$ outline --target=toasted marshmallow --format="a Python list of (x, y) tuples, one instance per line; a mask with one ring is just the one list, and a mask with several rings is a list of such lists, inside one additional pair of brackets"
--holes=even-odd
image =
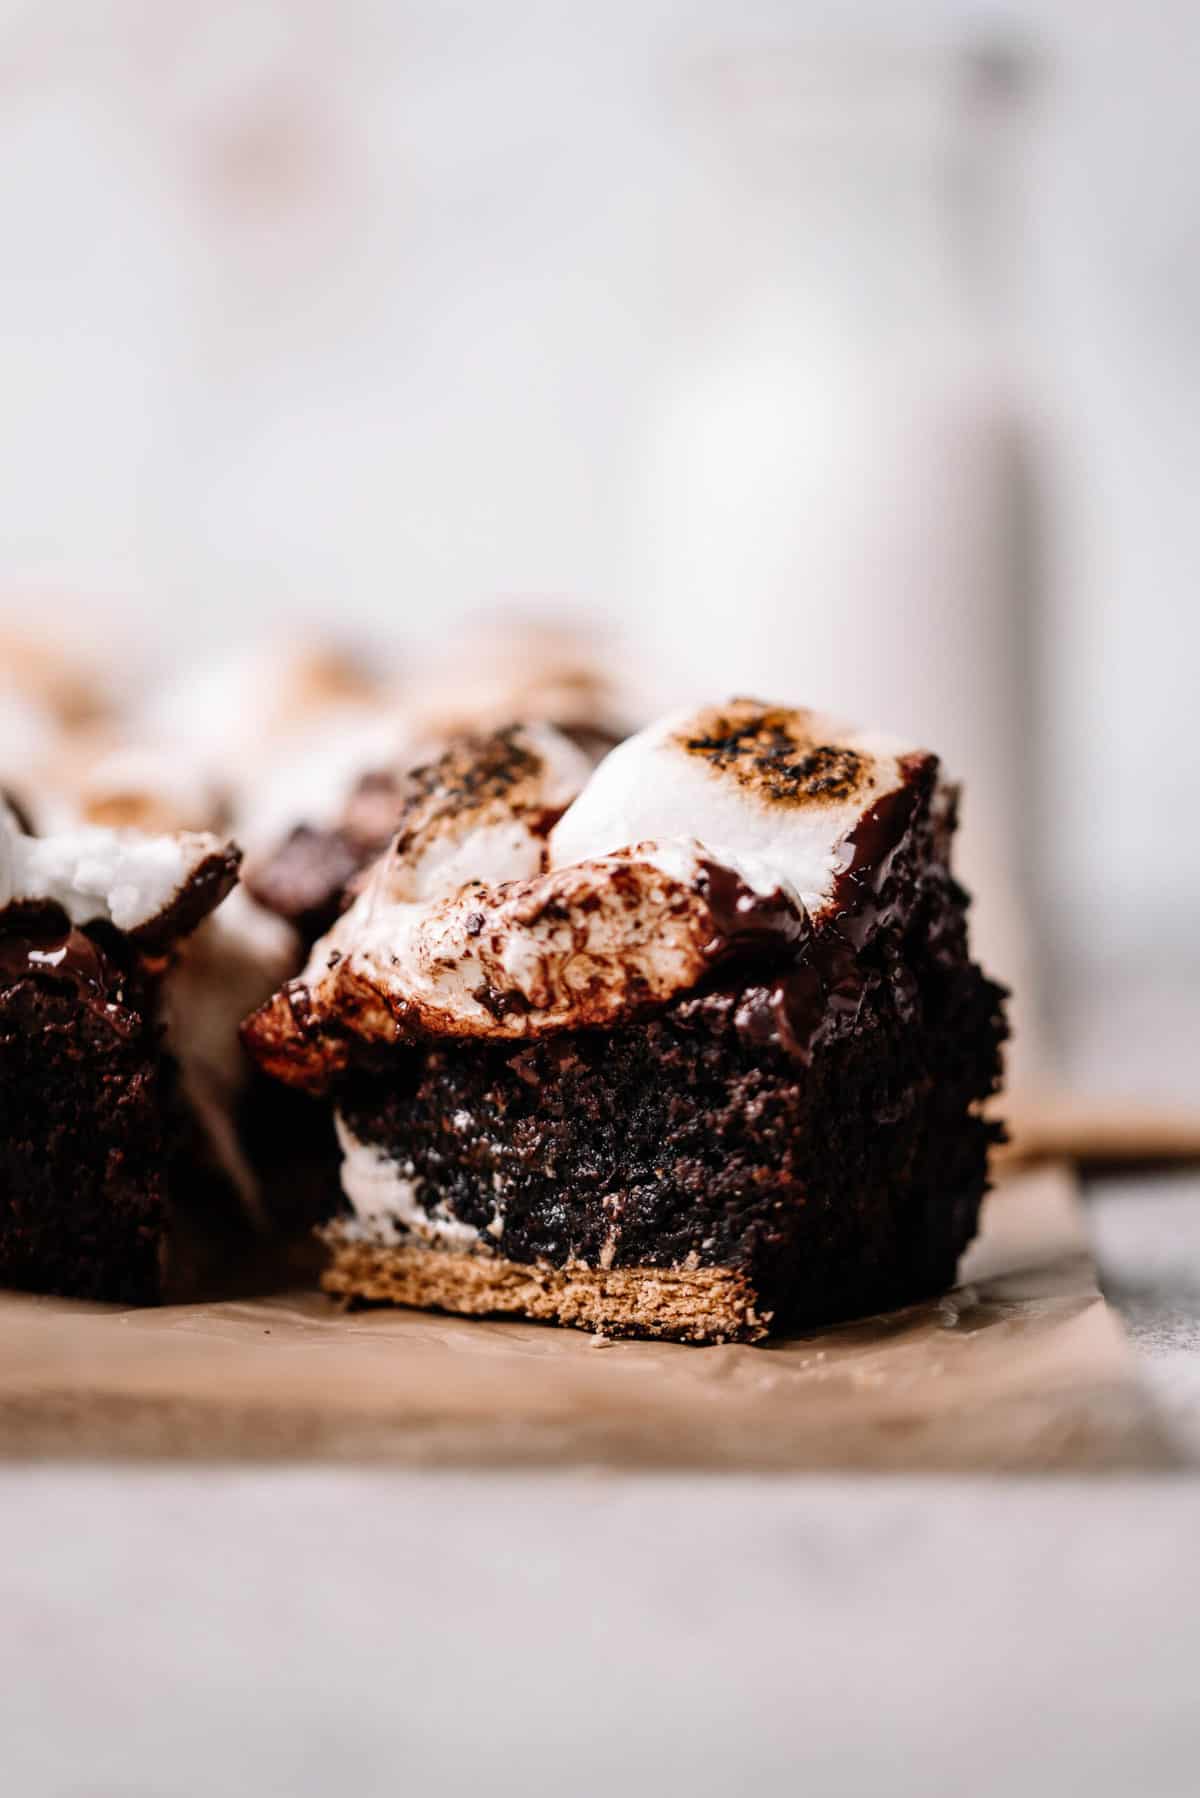
[[(379, 864), (372, 884), (315, 949), (304, 974), (247, 1022), (246, 1039), (264, 1068), (293, 1083), (319, 1088), (347, 1059), (343, 1030), (370, 1042), (432, 1037), (519, 1039), (554, 1029), (609, 1026), (695, 986), (727, 947), (702, 887), (685, 888), (656, 868), (648, 857), (622, 857), (580, 865), (495, 889), (474, 887), (430, 906), (389, 902), (381, 890), (384, 864)], [(804, 927), (798, 913), (781, 926), (795, 941)]]
[[(247, 1023), (245, 1039), (264, 1067), (294, 1083), (319, 1088), (348, 1061), (351, 1038), (384, 1043), (432, 1037), (519, 1039), (547, 1031), (612, 1025), (692, 990), (723, 960), (738, 954), (787, 956), (846, 900), (842, 886), (884, 866), (918, 816), (932, 820), (936, 759), (886, 740), (840, 729), (811, 714), (734, 700), (727, 707), (669, 720), (610, 753), (544, 842), (533, 812), (551, 791), (561, 800), (570, 779), (555, 787), (544, 751), (536, 779), (512, 778), (495, 747), (429, 769), (427, 788), (350, 908), (315, 948), (304, 972)], [(502, 734), (508, 745), (541, 741), (530, 729)], [(932, 827), (923, 853), (938, 853)]]
[(535, 724), (499, 730), (486, 736), (463, 736), (427, 767), (414, 769), (408, 777), (411, 794), (384, 873), (387, 903), (426, 903), (453, 896), (470, 883), (493, 885), (533, 878), (544, 869), (546, 836), (556, 820), (578, 795), (591, 773), (588, 758), (553, 727)]
[(155, 833), (208, 830), (220, 821), (224, 800), (215, 782), (190, 758), (154, 747), (127, 742), (90, 757), (78, 780), (76, 802), (84, 820), (90, 824)]
[(59, 907), (74, 925), (103, 921), (155, 948), (189, 932), (224, 897), (236, 880), (239, 852), (214, 835), (199, 832), (157, 837), (93, 826), (41, 838), (24, 835), (8, 811), (0, 813), (0, 907), (49, 904)]
[(932, 764), (935, 760), (889, 737), (860, 733), (816, 712), (767, 706), (738, 698), (723, 706), (669, 717), (629, 738), (607, 756), (550, 837), (550, 865), (557, 868), (619, 851), (649, 839), (665, 847), (699, 838), (707, 858), (735, 871), (755, 893), (784, 890), (816, 920), (829, 905), (854, 852), (849, 840), (870, 809), (911, 785), (915, 761)]

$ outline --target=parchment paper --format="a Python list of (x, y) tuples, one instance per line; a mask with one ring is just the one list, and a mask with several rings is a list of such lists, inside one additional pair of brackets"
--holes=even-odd
[(424, 1465), (758, 1469), (1010, 1470), (1161, 1467), (1171, 1462), (1166, 1440), (1140, 1387), (1121, 1330), (1099, 1296), (1070, 1176), (1046, 1169), (1007, 1178), (986, 1203), (983, 1232), (967, 1260), (962, 1286), (943, 1300), (765, 1347), (608, 1343), (562, 1329), (385, 1310), (344, 1313), (316, 1292), (297, 1291), (262, 1299), (137, 1311), (10, 1294), (0, 1295), (0, 1453), (7, 1457), (362, 1460)]

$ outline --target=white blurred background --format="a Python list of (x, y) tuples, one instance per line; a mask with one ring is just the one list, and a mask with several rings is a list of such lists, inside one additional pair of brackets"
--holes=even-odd
[[(359, 0), (11, 0), (0, 7), (0, 603), (15, 618), (88, 610), (92, 631), (179, 664), (282, 624), (429, 642), (488, 601), (533, 595), (563, 616), (599, 620), (650, 689), (757, 688), (923, 736), (969, 779), (966, 862), (984, 897), (983, 934), (1060, 1033), (1100, 994), (1129, 1038), (1180, 1043), (1192, 1028), (1200, 858), (1196, 733), (1200, 547), (1200, 116), (1195, 8), (1119, 1), (953, 7), (926, 0), (819, 6), (811, 0), (606, 0), (606, 5)], [(1156, 975), (1175, 1007), (1142, 1026), (1129, 980)], [(1031, 949), (1012, 922), (1018, 904), (1035, 920)]]

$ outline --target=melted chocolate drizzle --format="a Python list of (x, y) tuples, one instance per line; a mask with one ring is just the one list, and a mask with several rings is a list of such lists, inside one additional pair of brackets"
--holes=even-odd
[(0, 937), (0, 988), (7, 989), (26, 981), (69, 988), (78, 1001), (104, 1013), (111, 1025), (123, 1031), (139, 1026), (129, 989), (131, 976), (90, 934), (70, 924), (65, 914), (55, 907), (45, 907), (32, 914), (20, 907), (4, 921)]
[[(796, 943), (794, 960), (770, 981), (745, 989), (735, 1016), (736, 1026), (757, 1044), (774, 1043), (797, 1062), (808, 1065), (819, 1041), (833, 1031), (852, 1026), (866, 993), (883, 975), (882, 969), (865, 959), (863, 951), (881, 935), (900, 925), (914, 903), (916, 881), (906, 864), (933, 786), (937, 764), (930, 758), (912, 758), (903, 788), (884, 795), (869, 809), (845, 840), (851, 856), (836, 881), (830, 912), (814, 927), (810, 923)], [(889, 969), (902, 1003), (910, 999), (899, 967)], [(745, 892), (728, 869), (722, 872)]]
[(766, 954), (798, 948), (810, 936), (809, 920), (781, 890), (762, 895), (750, 888), (732, 869), (710, 860), (703, 861), (700, 874), (700, 887), (716, 928), (705, 952), (714, 962), (731, 955)]

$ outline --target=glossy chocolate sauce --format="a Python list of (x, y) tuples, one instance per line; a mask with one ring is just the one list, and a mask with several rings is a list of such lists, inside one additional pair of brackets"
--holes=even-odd
[(701, 865), (699, 885), (715, 926), (713, 939), (705, 950), (714, 961), (735, 954), (775, 953), (797, 949), (812, 932), (807, 916), (780, 890), (763, 895), (750, 888), (732, 869), (707, 859)]
[(851, 858), (839, 875), (834, 892), (834, 926), (841, 938), (860, 949), (875, 933), (879, 927), (895, 921), (894, 911), (904, 896), (902, 884), (891, 879), (897, 857), (905, 844), (922, 798), (928, 797), (928, 784), (924, 791), (913, 781), (885, 795), (868, 810), (846, 839)]
[[(866, 812), (845, 841), (850, 858), (838, 876), (829, 913), (799, 939), (793, 963), (768, 983), (746, 988), (735, 1015), (736, 1027), (757, 1044), (776, 1043), (792, 1058), (807, 1066), (819, 1041), (834, 1030), (851, 1027), (866, 994), (883, 976), (881, 969), (865, 960), (862, 952), (883, 933), (901, 924), (913, 905), (917, 886), (912, 853), (921, 824), (928, 824), (928, 805), (936, 775), (936, 761), (916, 756), (905, 769), (906, 785), (882, 797)], [(900, 968), (888, 970), (902, 1004), (910, 999)]]
[(104, 1014), (108, 1022), (123, 1032), (139, 1026), (130, 976), (88, 933), (70, 924), (65, 914), (55, 907), (44, 907), (32, 913), (19, 907), (0, 920), (0, 990), (6, 990), (25, 982), (68, 988), (78, 1002)]

